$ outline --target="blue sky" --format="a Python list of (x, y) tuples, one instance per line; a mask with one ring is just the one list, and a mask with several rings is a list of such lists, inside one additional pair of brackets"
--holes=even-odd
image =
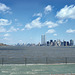
[(0, 0), (0, 43), (10, 44), (23, 43), (36, 43), (36, 44), (40, 42), (41, 42), (41, 35), (44, 34), (46, 35), (46, 40), (50, 40), (51, 39), (56, 40), (54, 39), (58, 40), (56, 39), (64, 40), (68, 40), (73, 39), (75, 42), (75, 0)]

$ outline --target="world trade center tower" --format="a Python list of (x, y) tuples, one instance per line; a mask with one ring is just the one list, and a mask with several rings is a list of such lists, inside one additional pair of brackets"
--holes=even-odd
[(41, 35), (41, 44), (44, 45), (46, 44), (46, 36), (45, 35)]

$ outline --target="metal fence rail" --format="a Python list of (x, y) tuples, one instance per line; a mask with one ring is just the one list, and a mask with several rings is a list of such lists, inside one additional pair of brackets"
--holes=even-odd
[(1, 65), (6, 64), (48, 64), (61, 63), (75, 63), (75, 57), (52, 57), (48, 58), (50, 57), (46, 57), (44, 58), (0, 58), (0, 64), (3, 64)]

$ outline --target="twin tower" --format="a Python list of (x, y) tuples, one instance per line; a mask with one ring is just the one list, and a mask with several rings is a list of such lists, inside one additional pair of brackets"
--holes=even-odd
[(41, 35), (41, 43), (42, 45), (46, 45), (46, 36), (45, 35)]

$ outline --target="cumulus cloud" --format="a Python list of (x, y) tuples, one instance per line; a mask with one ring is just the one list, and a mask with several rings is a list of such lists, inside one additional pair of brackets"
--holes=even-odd
[(52, 28), (58, 26), (58, 24), (50, 21), (48, 21), (44, 22), (44, 25), (49, 27), (47, 28)]
[(71, 29), (66, 30), (67, 33), (75, 33), (75, 30)]
[(7, 33), (3, 35), (5, 36), (6, 37), (10, 36), (11, 35)]
[(10, 7), (9, 7), (2, 3), (0, 3), (0, 12), (4, 12), (9, 13), (9, 10), (11, 10)]
[(36, 13), (32, 16), (35, 16), (42, 17), (42, 13)]
[(31, 22), (30, 24), (26, 24), (25, 27), (26, 29), (30, 29), (34, 27), (31, 26)]
[(10, 40), (10, 38), (4, 37), (3, 40), (11, 41)]
[(50, 29), (45, 33), (54, 33), (56, 31), (54, 29)]
[(10, 25), (12, 22), (13, 21), (9, 21), (6, 19), (0, 19), (0, 26)]
[(69, 20), (65, 19), (67, 20), (62, 19), (60, 20), (58, 20), (57, 23), (60, 24), (65, 23)]
[(6, 29), (4, 27), (0, 27), (0, 32), (6, 32)]
[(22, 28), (21, 31), (24, 31), (25, 29), (26, 28)]
[(41, 28), (41, 24), (42, 25), (40, 21), (41, 18), (39, 17), (37, 18), (30, 23), (26, 24), (25, 27), (25, 28), (29, 29), (34, 28)]
[(6, 32), (15, 32), (19, 30), (19, 28), (14, 28), (13, 26)]
[(58, 17), (60, 19), (67, 19), (68, 18), (75, 19), (75, 6), (73, 5), (67, 6), (67, 5), (59, 11), (57, 12), (56, 17)]
[(39, 17), (35, 19), (30, 23), (26, 24), (25, 27), (26, 29), (39, 28), (46, 26), (48, 26), (48, 28), (52, 28), (58, 26), (58, 24), (51, 21), (47, 21), (43, 22), (40, 21), (41, 17)]
[(51, 12), (52, 8), (52, 6), (50, 5), (48, 5), (44, 8), (44, 12), (47, 14), (49, 12)]

